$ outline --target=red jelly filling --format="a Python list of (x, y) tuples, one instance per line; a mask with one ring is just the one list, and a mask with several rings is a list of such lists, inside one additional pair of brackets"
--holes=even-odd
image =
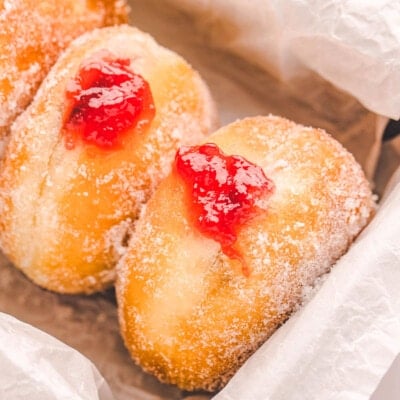
[(239, 156), (226, 155), (214, 144), (205, 144), (200, 146), (183, 147), (176, 153), (175, 164), (176, 171), (185, 183), (189, 197), (191, 214), (195, 226), (202, 234), (219, 242), (222, 250), (228, 257), (241, 260), (244, 274), (248, 275), (250, 270), (245, 266), (242, 256), (234, 247), (239, 229), (256, 215), (259, 210), (260, 201), (265, 199), (274, 191), (274, 183), (266, 177), (261, 167), (254, 164)]
[(110, 149), (120, 146), (124, 135), (132, 129), (145, 126), (151, 122), (154, 117), (155, 109), (151, 91), (148, 83), (139, 75), (130, 70), (130, 59), (117, 59), (107, 52), (103, 52), (83, 63), (76, 77), (67, 84), (66, 97), (66, 112), (64, 118), (64, 127), (65, 143), (67, 148), (74, 148), (78, 139), (103, 149)]

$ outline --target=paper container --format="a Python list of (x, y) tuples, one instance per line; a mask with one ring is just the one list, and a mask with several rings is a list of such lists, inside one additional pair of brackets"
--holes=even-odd
[[(222, 50), (215, 50), (209, 46), (204, 33), (193, 29), (193, 20), (185, 14), (164, 2), (153, 0), (142, 1), (134, 0), (132, 4), (132, 21), (140, 28), (153, 34), (159, 42), (182, 54), (206, 79), (216, 100), (220, 113), (222, 125), (245, 116), (271, 113), (284, 116), (304, 124), (325, 128), (353, 152), (371, 178), (380, 152), (380, 138), (385, 121), (366, 109), (354, 98), (338, 90), (317, 75), (308, 73), (287, 83), (281, 83), (264, 71)], [(158, 383), (156, 379), (142, 372), (130, 359), (119, 335), (113, 291), (89, 297), (57, 295), (38, 288), (10, 265), (5, 259), (0, 259), (0, 311), (10, 314), (56, 337), (79, 351), (91, 360), (105, 378), (117, 400), (135, 399), (139, 400), (172, 399), (181, 399), (189, 396), (176, 388)], [(377, 178), (378, 188), (384, 188), (389, 174), (399, 164), (400, 154), (394, 144), (384, 146), (386, 158), (380, 161)], [(396, 341), (400, 340), (388, 330), (390, 353), (383, 354), (381, 364), (367, 387), (370, 392), (389, 367), (388, 360), (392, 359)], [(389, 400), (389, 397), (379, 397), (381, 392), (392, 390), (393, 379), (399, 371), (395, 369), (383, 381), (383, 388), (378, 388), (374, 400)], [(292, 326), (294, 331), (302, 315), (308, 312), (308, 305), (281, 331), (288, 332)], [(259, 370), (258, 384), (269, 385), (263, 370)], [(278, 332), (272, 339), (270, 346), (283, 334)], [(218, 396), (225, 396), (231, 390), (230, 385)], [(317, 375), (321, 381), (331, 377), (321, 373)], [(340, 397), (348, 399), (368, 399), (361, 396), (355, 397)], [(324, 399), (323, 393), (317, 392), (315, 398)], [(398, 333), (396, 321), (393, 321), (395, 335)], [(400, 361), (394, 361), (394, 368), (399, 368)], [(340, 360), (336, 360), (336, 367), (341, 368)], [(345, 362), (343, 369), (350, 368)], [(254, 376), (248, 378), (250, 383)]]

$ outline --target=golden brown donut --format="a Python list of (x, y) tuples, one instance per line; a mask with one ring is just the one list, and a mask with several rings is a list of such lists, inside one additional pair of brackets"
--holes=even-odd
[[(183, 143), (193, 143), (200, 140), (215, 127), (215, 110), (208, 89), (198, 74), (178, 55), (160, 46), (148, 35), (132, 27), (122, 26), (99, 29), (76, 39), (63, 54), (47, 76), (30, 106), (13, 124), (10, 139), (1, 168), (0, 179), (0, 247), (13, 263), (35, 282), (45, 288), (64, 293), (89, 293), (108, 287), (114, 281), (114, 266), (119, 257), (139, 212), (162, 177), (168, 173), (177, 147)], [(100, 88), (91, 87), (79, 94), (74, 92), (76, 86), (84, 85), (83, 71), (90, 76), (99, 72), (92, 66), (99, 66), (100, 72), (108, 71), (125, 79), (128, 72), (134, 74), (133, 85), (126, 95), (136, 101), (135, 86), (143, 78), (150, 90), (154, 107), (144, 106), (144, 117), (123, 135), (120, 142), (104, 147), (96, 138), (81, 139), (78, 131), (71, 136), (67, 116), (79, 116), (81, 108), (69, 105), (72, 99), (81, 99)], [(104, 100), (113, 108), (123, 87), (113, 85)], [(99, 98), (90, 98), (96, 111)], [(122, 107), (116, 114), (125, 117)]]
[(30, 102), (40, 83), (56, 60), (60, 52), (75, 38), (85, 32), (99, 27), (126, 22), (128, 10), (125, 0), (42, 0), (38, 1), (30, 0), (11, 0), (0, 2), (0, 144), (6, 140), (8, 133), (9, 126), (17, 115), (21, 113)]
[[(160, 185), (144, 209), (126, 253), (118, 265), (117, 292), (121, 330), (126, 346), (137, 363), (164, 382), (175, 384), (186, 390), (204, 389), (211, 391), (222, 387), (238, 368), (272, 333), (288, 316), (300, 302), (303, 290), (329, 269), (346, 250), (368, 221), (374, 208), (369, 185), (354, 157), (324, 131), (299, 125), (282, 118), (270, 116), (248, 118), (222, 128), (205, 140), (216, 145), (227, 155), (239, 155), (262, 170), (269, 183), (269, 194), (259, 202), (254, 215), (236, 228), (237, 237), (233, 244), (234, 253), (229, 254), (218, 241), (207, 235), (194, 224), (192, 190), (202, 190), (191, 185), (177, 171), (177, 160), (172, 172)], [(203, 195), (213, 198), (213, 183), (207, 182)], [(219, 171), (213, 180), (228, 180), (224, 171)], [(218, 160), (211, 158), (207, 168), (213, 169)], [(233, 198), (241, 192), (240, 181), (237, 191), (228, 193)], [(185, 149), (178, 154), (187, 154)]]

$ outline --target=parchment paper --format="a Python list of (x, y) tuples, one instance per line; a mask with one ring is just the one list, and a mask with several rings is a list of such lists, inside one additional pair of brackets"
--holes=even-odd
[(169, 0), (175, 5), (196, 16), (196, 22), (214, 45), (227, 49), (248, 59), (279, 77), (286, 80), (303, 72), (304, 68), (310, 68), (332, 83), (355, 96), (371, 111), (395, 119), (400, 118), (400, 2), (391, 0), (369, 0), (355, 1), (333, 0), (254, 0), (250, 1), (236, 0)]
[(72, 349), (50, 336), (27, 324), (23, 323), (8, 315), (0, 313), (0, 363), (1, 367), (0, 382), (0, 394), (2, 399), (17, 400), (33, 399), (48, 400), (60, 399), (71, 400), (114, 400), (110, 389), (93, 364), (77, 351)]
[[(222, 124), (250, 115), (273, 113), (287, 117), (304, 124), (322, 127), (335, 136), (352, 151), (372, 178), (380, 149), (380, 137), (384, 124), (375, 114), (365, 109), (357, 100), (338, 90), (313, 73), (294, 79), (289, 85), (278, 81), (264, 71), (233, 55), (212, 48), (203, 33), (194, 29), (192, 17), (161, 1), (151, 0), (146, 1), (134, 0), (132, 4), (132, 22), (140, 28), (152, 34), (158, 41), (183, 55), (206, 79), (216, 100), (220, 113)], [(51, 334), (81, 352), (93, 362), (108, 382), (117, 400), (135, 399), (139, 400), (180, 399), (188, 395), (175, 388), (160, 383), (134, 366), (122, 344), (118, 331), (114, 293), (110, 292), (90, 297), (57, 295), (38, 288), (10, 265), (4, 258), (0, 256), (0, 311), (6, 312)], [(400, 157), (392, 154), (383, 165), (385, 171), (399, 164)], [(384, 187), (388, 177), (382, 172), (378, 177), (379, 187)], [(379, 176), (385, 176), (380, 182)]]

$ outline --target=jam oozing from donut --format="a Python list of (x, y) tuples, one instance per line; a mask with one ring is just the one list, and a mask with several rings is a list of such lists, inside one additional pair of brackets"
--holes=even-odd
[(111, 149), (121, 146), (125, 134), (135, 128), (141, 128), (149, 124), (154, 117), (155, 109), (152, 95), (149, 85), (143, 77), (130, 70), (130, 59), (119, 59), (104, 51), (83, 63), (76, 77), (68, 83), (66, 93), (66, 111), (64, 117), (64, 135), (66, 148), (73, 149), (80, 138), (84, 143), (91, 144), (103, 149)]
[(259, 210), (261, 203), (274, 191), (274, 183), (266, 177), (261, 167), (254, 164), (239, 156), (226, 155), (214, 144), (205, 144), (200, 146), (183, 147), (177, 152), (175, 160), (175, 170), (185, 183), (189, 197), (191, 216), (196, 227), (202, 234), (219, 242), (222, 250), (229, 258), (241, 260), (243, 272), (247, 277), (250, 272), (244, 262), (241, 254), (234, 248), (239, 229), (256, 215)]

